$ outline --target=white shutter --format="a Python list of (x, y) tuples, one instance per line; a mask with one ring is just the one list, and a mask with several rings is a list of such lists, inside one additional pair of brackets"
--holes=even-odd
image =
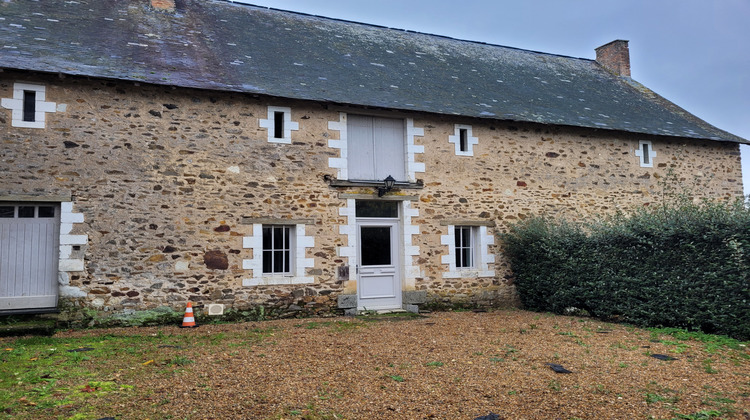
[(389, 174), (398, 181), (406, 181), (405, 162), (406, 157), (404, 123), (402, 119), (385, 118), (354, 115), (348, 115), (348, 171), (350, 180), (384, 180)]
[(349, 115), (347, 125), (348, 139), (347, 143), (348, 153), (348, 169), (349, 179), (354, 180), (373, 180), (375, 172), (373, 125), (373, 117), (354, 115)]
[(406, 155), (405, 148), (405, 141), (404, 122), (402, 119), (376, 118), (373, 125), (375, 148), (375, 179), (380, 180), (385, 179), (389, 174), (398, 181), (405, 181), (405, 159)]

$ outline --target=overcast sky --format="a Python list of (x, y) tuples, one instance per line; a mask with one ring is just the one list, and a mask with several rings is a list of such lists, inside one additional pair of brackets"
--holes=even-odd
[[(453, 37), (543, 52), (591, 59), (595, 57), (594, 48), (616, 39), (630, 40), (631, 70), (633, 79), (715, 126), (750, 140), (750, 0), (631, 0), (625, 1), (579, 0), (448, 1), (444, 0), (382, 0), (374, 1), (340, 0), (249, 0), (241, 2), (323, 16)], [(742, 146), (744, 194), (750, 194), (750, 146)]]

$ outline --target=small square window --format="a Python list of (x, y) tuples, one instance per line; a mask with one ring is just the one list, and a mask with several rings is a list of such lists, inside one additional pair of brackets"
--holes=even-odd
[(0, 218), (14, 218), (15, 216), (15, 206), (0, 206)]
[(262, 270), (264, 274), (278, 274), (289, 275), (292, 273), (291, 260), (292, 262), (291, 226), (279, 225), (267, 225), (263, 227), (263, 266)]
[(41, 218), (51, 218), (55, 217), (55, 207), (53, 206), (39, 206), (38, 209), (38, 217)]
[(474, 268), (474, 239), (475, 235), (474, 228), (469, 226), (455, 226), (455, 242), (456, 268)]
[(18, 209), (18, 217), (21, 218), (34, 218), (35, 216), (35, 206), (19, 206)]

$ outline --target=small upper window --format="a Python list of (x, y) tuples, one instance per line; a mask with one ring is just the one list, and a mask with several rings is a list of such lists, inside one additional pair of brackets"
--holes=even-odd
[(15, 216), (15, 206), (0, 206), (0, 218), (14, 218)]
[(394, 201), (364, 200), (356, 200), (355, 217), (389, 218), (398, 218), (398, 202)]
[(18, 209), (18, 217), (21, 218), (34, 218), (35, 214), (35, 207), (33, 206), (19, 206)]
[(472, 136), (472, 126), (456, 124), (454, 128), (454, 134), (449, 136), (449, 142), (454, 144), (455, 148), (455, 154), (461, 156), (473, 156), (473, 146), (478, 144), (478, 138)]
[(272, 143), (280, 143), (291, 144), (291, 132), (299, 130), (299, 124), (291, 120), (291, 108), (287, 107), (281, 107), (269, 106), (268, 108), (267, 119), (261, 119), (259, 122), (261, 128), (266, 128), (268, 133), (268, 141)]
[(463, 128), (459, 129), (459, 150), (462, 152), (467, 152), (468, 150), (468, 131), (466, 128)]
[(15, 127), (30, 128), (44, 128), (46, 113), (56, 112), (57, 108), (57, 104), (53, 102), (45, 102), (45, 86), (26, 83), (14, 83), (13, 88), (13, 98), (2, 98), (0, 102), (1, 107), (12, 110), (11, 126)]
[(284, 118), (285, 112), (274, 111), (274, 138), (279, 139), (284, 139)]
[(23, 90), (23, 121), (27, 122), (31, 122), (35, 121), (36, 103), (36, 91), (28, 90)]
[(55, 207), (51, 206), (39, 206), (38, 209), (38, 218), (50, 218), (55, 217)]
[(653, 167), (653, 159), (657, 154), (653, 150), (652, 142), (643, 140), (639, 142), (639, 148), (635, 151), (635, 155), (639, 157), (641, 167)]

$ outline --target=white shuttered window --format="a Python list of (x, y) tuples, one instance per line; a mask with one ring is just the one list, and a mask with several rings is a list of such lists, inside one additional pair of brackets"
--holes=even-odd
[(404, 120), (400, 119), (353, 115), (349, 115), (347, 124), (348, 136), (348, 172), (350, 180), (382, 180), (390, 175), (398, 181), (406, 181), (405, 165), (406, 160)]

